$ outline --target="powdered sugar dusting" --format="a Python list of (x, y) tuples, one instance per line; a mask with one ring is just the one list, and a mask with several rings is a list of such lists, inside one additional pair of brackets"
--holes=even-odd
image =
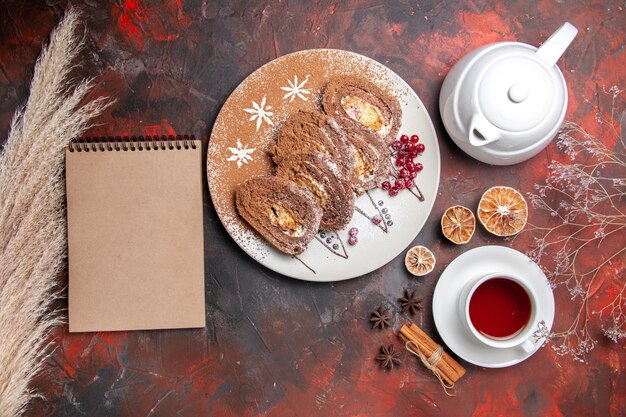
[(242, 249), (255, 259), (261, 261), (266, 258), (272, 249), (270, 245), (259, 235), (254, 231), (244, 222), (240, 219), (238, 214), (236, 213), (228, 213), (221, 217), (222, 222), (226, 225), (229, 233), (235, 240)]
[(341, 174), (339, 168), (335, 162), (327, 156), (324, 156), (324, 161), (331, 171), (336, 178), (341, 178)]

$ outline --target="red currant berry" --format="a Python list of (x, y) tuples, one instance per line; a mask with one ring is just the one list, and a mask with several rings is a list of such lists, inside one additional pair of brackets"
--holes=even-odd
[(396, 151), (398, 151), (402, 149), (402, 143), (399, 141), (394, 141), (392, 144), (392, 149)]
[(423, 165), (420, 163), (416, 163), (415, 166), (415, 172), (419, 172), (423, 169)]
[(384, 181), (382, 184), (382, 189), (387, 191), (388, 190), (391, 188), (391, 185), (389, 181)]
[(348, 240), (348, 242), (349, 244), (354, 246), (355, 245), (358, 243), (358, 240), (356, 236), (350, 236)]
[(382, 217), (378, 215), (377, 215), (372, 218), (372, 222), (377, 225), (381, 223), (382, 221)]
[(354, 227), (353, 227), (349, 230), (349, 234), (351, 237), (355, 237), (358, 233), (358, 228)]
[(416, 178), (416, 177), (418, 173), (417, 169), (416, 171), (415, 169), (414, 171), (412, 171), (410, 176), (412, 177), (410, 178)]
[(412, 150), (409, 154), (411, 158), (416, 158), (419, 154), (419, 152), (415, 149), (413, 150)]
[(413, 172), (415, 169), (415, 165), (413, 161), (411, 160), (407, 161), (406, 160), (405, 167), (409, 172)]
[(410, 152), (416, 149), (415, 147), (416, 145), (412, 143), (407, 143), (405, 146), (406, 151)]
[(417, 135), (413, 135), (410, 137), (410, 141), (413, 143), (418, 143), (419, 141), (419, 136)]
[(418, 143), (415, 148), (419, 153), (423, 153), (425, 149), (425, 145), (421, 143)]
[(410, 173), (408, 169), (404, 168), (402, 169), (401, 169), (399, 173), (401, 179), (402, 178), (408, 178), (410, 175)]
[(395, 197), (398, 193), (398, 189), (394, 187), (389, 190), (389, 195), (393, 197)]
[(400, 140), (400, 142), (405, 144), (409, 141), (409, 137), (406, 135), (401, 135)]
[(396, 166), (403, 166), (405, 162), (405, 158), (401, 156), (402, 157), (398, 157), (395, 162)]
[(413, 179), (410, 178), (406, 180), (405, 183), (406, 188), (409, 189), (413, 188), (414, 184), (414, 183)]
[(404, 189), (406, 185), (404, 179), (401, 178), (396, 180), (394, 187), (401, 190), (402, 189)]

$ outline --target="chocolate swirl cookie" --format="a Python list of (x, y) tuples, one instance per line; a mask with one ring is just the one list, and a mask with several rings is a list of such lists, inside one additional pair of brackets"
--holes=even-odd
[(235, 194), (236, 207), (239, 214), (262, 236), (272, 245), (282, 252), (293, 255), (302, 253), (318, 231), (322, 215), (322, 211), (314, 197), (307, 190), (293, 182), (285, 179), (271, 176), (258, 176), (247, 180), (236, 187)]
[[(355, 193), (359, 195), (370, 189), (377, 187), (388, 178), (390, 172), (392, 167), (391, 162), (391, 152), (388, 146), (375, 136), (371, 135), (371, 133), (358, 130), (351, 130), (343, 129), (344, 134), (353, 149), (354, 161), (354, 168), (352, 178), (352, 186)], [(343, 126), (349, 122), (342, 122), (341, 117), (337, 117), (337, 123)]]
[(269, 148), (269, 153), (274, 162), (278, 165), (293, 153), (305, 152), (312, 150), (330, 155), (337, 164), (344, 177), (351, 178), (354, 167), (353, 149), (342, 134), (337, 130), (338, 126), (326, 115), (317, 111), (298, 111), (289, 117), (279, 131), (276, 141)]
[(338, 167), (330, 156), (317, 151), (309, 151), (305, 153), (295, 153), (285, 158), (277, 168), (276, 175), (293, 181), (311, 193), (317, 201), (324, 212), (320, 223), (320, 229), (330, 231), (339, 230), (348, 224), (354, 212), (354, 195), (350, 181), (342, 177)]
[(336, 117), (345, 129), (349, 130), (358, 129), (374, 134), (388, 146), (396, 139), (401, 123), (401, 109), (397, 98), (385, 92), (371, 82), (355, 77), (346, 76), (332, 79), (324, 88), (321, 101), (324, 112), (331, 117)]

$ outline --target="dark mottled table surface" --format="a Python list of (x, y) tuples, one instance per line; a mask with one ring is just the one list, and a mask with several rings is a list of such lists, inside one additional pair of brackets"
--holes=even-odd
[[(405, 271), (402, 256), (364, 277), (333, 284), (316, 284), (289, 279), (265, 269), (242, 252), (224, 230), (205, 191), (206, 329), (82, 334), (68, 334), (66, 326), (58, 329), (53, 337), (57, 347), (32, 386), (43, 395), (32, 403), (28, 416), (197, 416), (201, 415), (342, 416), (463, 415), (492, 416), (616, 416), (626, 414), (626, 351), (623, 340), (617, 345), (602, 335), (602, 318), (593, 315), (589, 330), (598, 343), (581, 364), (558, 354), (548, 345), (520, 365), (502, 369), (484, 369), (462, 361), (468, 373), (457, 385), (457, 397), (447, 397), (433, 376), (407, 354), (400, 369), (383, 372), (374, 360), (380, 345), (392, 343), (401, 348), (393, 330), (371, 331), (368, 316), (383, 301), (394, 307), (395, 331), (408, 317), (397, 310), (397, 299), (405, 288), (419, 290), (425, 306), (414, 320), (440, 342), (431, 313), (432, 294), (439, 275), (455, 257), (473, 247), (497, 243), (527, 252), (532, 242), (532, 232), (510, 241), (494, 237), (479, 228), (469, 245), (455, 246), (443, 240), (438, 223), (444, 209), (456, 203), (474, 207), (484, 190), (498, 182), (528, 193), (548, 175), (547, 164), (564, 156), (554, 144), (528, 162), (513, 167), (491, 167), (472, 160), (456, 148), (443, 128), (437, 104), (440, 85), (452, 65), (468, 51), (492, 41), (515, 40), (538, 45), (566, 20), (574, 24), (581, 32), (559, 62), (568, 83), (570, 99), (567, 117), (614, 148), (617, 138), (604, 131), (597, 116), (612, 104), (618, 107), (617, 119), (624, 120), (624, 95), (612, 100), (609, 89), (626, 87), (626, 15), (624, 1), (390, 1), (213, 1), (189, 0), (49, 1), (17, 0), (0, 4), (0, 137), (5, 138), (13, 112), (27, 97), (34, 64), (51, 30), (71, 3), (85, 14), (87, 48), (80, 74), (96, 77), (94, 96), (107, 93), (118, 102), (98, 120), (97, 134), (163, 134), (193, 132), (207, 144), (211, 127), (222, 104), (237, 85), (255, 69), (278, 56), (303, 49), (325, 47), (357, 51), (386, 65), (408, 82), (424, 102), (435, 124), (441, 149), (442, 171), (439, 191), (432, 214), (414, 243), (431, 247), (439, 259), (434, 273), (416, 280)], [(566, 329), (575, 318), (578, 305), (563, 288), (556, 288), (556, 331)], [(623, 268), (605, 279), (625, 279)], [(531, 212), (531, 222), (546, 213)], [(601, 307), (602, 294), (592, 300)]]

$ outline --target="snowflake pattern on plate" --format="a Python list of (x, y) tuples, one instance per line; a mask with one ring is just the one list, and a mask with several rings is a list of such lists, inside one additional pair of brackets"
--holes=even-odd
[(248, 148), (241, 143), (240, 139), (237, 139), (236, 147), (228, 147), (228, 150), (233, 154), (227, 158), (227, 161), (236, 161), (238, 169), (244, 164), (246, 164), (253, 159), (251, 155), (255, 150), (257, 148)]
[(303, 88), (309, 80), (310, 76), (311, 75), (307, 75), (304, 80), (300, 84), (298, 81), (298, 76), (294, 74), (294, 81), (287, 80), (288, 86), (279, 87), (280, 89), (287, 92), (283, 97), (284, 100), (289, 99), (290, 103), (294, 101), (296, 97), (297, 97), (306, 102), (309, 99), (305, 96), (311, 93), (310, 89)]
[(243, 110), (251, 115), (249, 120), (252, 121), (256, 120), (256, 131), (259, 130), (263, 122), (264, 122), (271, 126), (274, 126), (274, 124), (270, 117), (273, 116), (272, 107), (271, 105), (266, 105), (266, 96), (264, 96), (260, 104), (253, 100), (252, 101), (252, 108), (244, 108)]

